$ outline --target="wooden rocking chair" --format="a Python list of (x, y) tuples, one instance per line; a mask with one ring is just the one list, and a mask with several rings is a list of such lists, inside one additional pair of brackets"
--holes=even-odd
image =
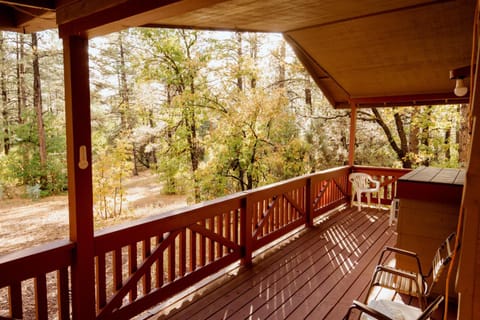
[(352, 305), (348, 310), (346, 315), (344, 316), (343, 320), (348, 320), (353, 313), (353, 310), (358, 310), (361, 314), (360, 319), (363, 320), (377, 319), (382, 320), (428, 320), (432, 314), (439, 306), (443, 302), (444, 298), (443, 296), (438, 296), (423, 312), (421, 309), (398, 302), (387, 300), (379, 300), (373, 301), (367, 305), (355, 300)]
[[(445, 240), (436, 251), (432, 263), (430, 270), (425, 274), (422, 272), (421, 265), (418, 255), (414, 252), (392, 247), (386, 247), (382, 252), (380, 256), (379, 263), (375, 269), (367, 296), (367, 301), (374, 287), (380, 287), (393, 290), (397, 293), (408, 295), (411, 298), (417, 298), (422, 309), (426, 306), (427, 298), (430, 294), (433, 286), (439, 279), (444, 269), (451, 261), (454, 247), (455, 233), (451, 233)], [(389, 252), (393, 252), (399, 255), (403, 255), (411, 258), (416, 261), (417, 269), (415, 272), (400, 270), (384, 265), (384, 255)]]

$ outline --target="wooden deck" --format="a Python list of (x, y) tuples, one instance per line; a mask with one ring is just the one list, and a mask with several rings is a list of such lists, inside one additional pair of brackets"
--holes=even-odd
[(394, 228), (388, 227), (388, 211), (366, 208), (359, 212), (354, 208), (346, 208), (335, 213), (317, 223), (314, 228), (300, 231), (288, 239), (278, 244), (274, 248), (257, 255), (253, 261), (253, 266), (249, 268), (240, 268), (223, 277), (222, 283), (196, 290), (192, 297), (163, 308), (159, 307), (147, 317), (152, 319), (338, 319), (342, 317), (353, 299), (364, 300), (367, 286), (380, 251), (386, 245), (394, 245), (396, 238)]

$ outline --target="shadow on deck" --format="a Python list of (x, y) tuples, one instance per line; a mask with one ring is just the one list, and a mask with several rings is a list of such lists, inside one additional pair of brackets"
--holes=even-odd
[(237, 268), (212, 284), (202, 288), (197, 288), (191, 296), (169, 306), (158, 307), (147, 315), (151, 319), (337, 319), (341, 318), (354, 298), (364, 300), (368, 284), (379, 253), (387, 245), (394, 245), (396, 238), (394, 228), (388, 226), (388, 211), (366, 208), (359, 212), (354, 208), (347, 208), (338, 211), (318, 221), (313, 228), (299, 231), (271, 249), (257, 255), (253, 262), (253, 266)]

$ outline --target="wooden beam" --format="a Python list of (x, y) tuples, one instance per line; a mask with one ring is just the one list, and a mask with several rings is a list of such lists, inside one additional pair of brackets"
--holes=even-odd
[(458, 97), (453, 92), (455, 85), (454, 81), (452, 81), (452, 90), (449, 92), (440, 93), (422, 94), (403, 95), (385, 96), (363, 97), (354, 97), (350, 98), (350, 102), (357, 105), (359, 107), (364, 107), (399, 106), (429, 105), (432, 104), (460, 104), (469, 102), (469, 97)]
[(16, 26), (15, 17), (15, 13), (12, 7), (1, 5), (0, 3), (0, 28), (3, 30), (15, 30)]
[(67, 149), (68, 187), (70, 235), (70, 240), (76, 243), (76, 249), (72, 265), (72, 309), (73, 319), (95, 319), (94, 252), (93, 225), (93, 203), (92, 180), (90, 99), (89, 82), (88, 40), (77, 36), (72, 36), (63, 39), (64, 49), (64, 59)]
[(0, 0), (0, 29), (7, 31), (26, 33), (41, 31), (47, 29), (52, 29), (56, 28), (55, 11), (30, 7), (20, 8), (5, 4)]
[(60, 35), (62, 37), (69, 35), (77, 35), (81, 34), (88, 35), (89, 38), (106, 34), (122, 30), (129, 27), (141, 26), (153, 22), (157, 19), (180, 15), (184, 13), (206, 7), (208, 7), (227, 0), (125, 0), (109, 1), (105, 0), (88, 2), (84, 0), (71, 5), (67, 5), (57, 10), (57, 21), (59, 25)]
[(6, 5), (22, 7), (40, 9), (52, 11), (56, 10), (55, 9), (55, 1), (51, 0), (0, 0), (0, 4), (6, 4)]

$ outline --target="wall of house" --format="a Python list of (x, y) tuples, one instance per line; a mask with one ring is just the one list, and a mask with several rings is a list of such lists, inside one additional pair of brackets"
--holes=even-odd
[(478, 0), (477, 2), (477, 10), (475, 18), (475, 27), (476, 33), (474, 39), (473, 61), (476, 69), (471, 80), (474, 84), (472, 87), (470, 106), (472, 125), (472, 137), (469, 161), (463, 197), (463, 210), (461, 211), (463, 218), (459, 223), (463, 228), (459, 260), (459, 267), (457, 275), (457, 288), (459, 295), (459, 300), (458, 319), (480, 319), (480, 199), (480, 89), (479, 82), (480, 78), (478, 70), (480, 59), (480, 52), (478, 46), (479, 35), (478, 28), (479, 15), (478, 12)]

